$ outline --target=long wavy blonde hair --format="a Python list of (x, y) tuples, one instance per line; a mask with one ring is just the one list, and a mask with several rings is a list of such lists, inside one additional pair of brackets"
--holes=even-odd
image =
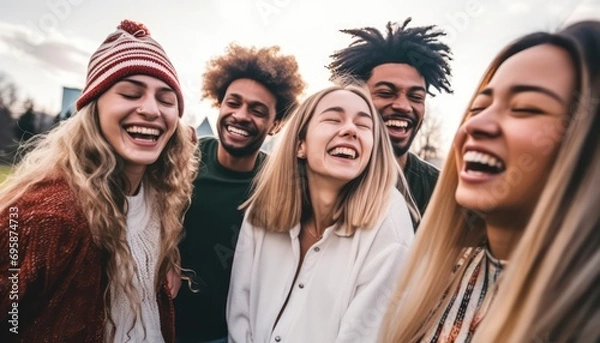
[(482, 322), (474, 337), (475, 342), (598, 342), (600, 338), (600, 195), (596, 186), (600, 184), (600, 74), (600, 21), (575, 23), (559, 33), (574, 39), (582, 50), (584, 75), (579, 108), (575, 111), (570, 130), (563, 140), (562, 149), (556, 161), (556, 167), (546, 185), (546, 189), (528, 226), (512, 257), (517, 263), (509, 264), (488, 315)]
[[(317, 105), (323, 97), (332, 92), (342, 90), (348, 90), (360, 97), (369, 105), (374, 124), (373, 152), (366, 168), (356, 179), (348, 183), (342, 190), (334, 209), (333, 218), (339, 227), (352, 232), (359, 227), (366, 228), (373, 226), (387, 208), (388, 196), (396, 184), (397, 179), (401, 172), (395, 160), (390, 141), (382, 121), (373, 105), (367, 87), (354, 85), (338, 85), (329, 87), (310, 96), (293, 112), (280, 141), (255, 180), (255, 191), (243, 206), (251, 205), (248, 220), (254, 225), (272, 231), (285, 232), (309, 216), (312, 212), (310, 201), (306, 168), (306, 160), (300, 160), (296, 157), (300, 141), (306, 138), (307, 128)], [(402, 181), (402, 189), (407, 190), (406, 182)]]
[[(439, 319), (440, 311), (444, 311), (451, 297), (445, 295), (448, 291), (456, 288), (462, 277), (468, 264), (460, 261), (469, 260), (476, 251), (473, 247), (479, 246), (486, 240), (485, 222), (476, 214), (460, 206), (455, 199), (455, 192), (458, 185), (458, 175), (454, 151), (450, 150), (427, 211), (419, 228), (405, 268), (383, 323), (380, 338), (384, 342), (417, 342), (434, 323)], [(501, 64), (513, 55), (528, 48), (543, 44), (552, 44), (564, 49), (570, 54), (579, 76), (581, 68), (578, 53), (574, 43), (568, 39), (554, 34), (540, 32), (525, 36), (505, 48), (494, 60), (484, 75), (469, 104), (470, 109), (476, 95), (485, 88)], [(565, 179), (558, 179), (559, 169), (569, 162), (567, 158), (572, 148), (570, 141), (575, 139), (572, 132), (564, 139), (547, 184), (555, 186)], [(554, 189), (546, 188), (540, 197), (537, 213), (546, 210), (544, 199), (557, 196)], [(576, 108), (580, 104), (578, 96), (570, 108)], [(577, 118), (582, 114), (580, 110), (575, 110), (572, 118)], [(571, 119), (569, 124), (571, 131), (578, 121)], [(464, 114), (461, 124), (465, 121), (469, 113), (468, 109)], [(578, 78), (578, 92), (581, 88), (581, 78)], [(493, 308), (487, 313), (495, 316)]]
[[(126, 240), (127, 199), (124, 191), (127, 187), (127, 180), (123, 171), (124, 161), (117, 155), (101, 133), (98, 119), (97, 102), (93, 101), (72, 117), (62, 122), (48, 133), (35, 138), (23, 147), (26, 154), (0, 188), (0, 212), (23, 195), (30, 187), (44, 180), (64, 179), (79, 199), (81, 208), (87, 219), (94, 243), (108, 255), (106, 271), (109, 285), (104, 293), (106, 320), (113, 323), (110, 314), (110, 290), (122, 290), (132, 302), (133, 311), (139, 315), (140, 305), (132, 282), (136, 267)], [(193, 179), (196, 172), (198, 161), (196, 146), (191, 140), (189, 130), (178, 121), (178, 126), (157, 161), (147, 167), (142, 183), (154, 194), (160, 215), (161, 227), (160, 251), (156, 271), (156, 292), (162, 285), (169, 269), (180, 271), (180, 258), (178, 245), (182, 232), (182, 218), (190, 203)]]

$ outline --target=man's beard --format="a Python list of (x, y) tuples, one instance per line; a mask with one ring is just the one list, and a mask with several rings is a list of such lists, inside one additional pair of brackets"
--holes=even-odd
[(409, 139), (408, 143), (405, 145), (400, 146), (397, 144), (392, 143), (393, 150), (396, 157), (400, 157), (404, 155), (409, 151), (416, 136), (418, 131), (415, 131), (411, 137)]
[(254, 141), (246, 146), (240, 147), (235, 147), (228, 144), (222, 140), (221, 144), (225, 150), (233, 157), (245, 157), (250, 156), (258, 151), (262, 145), (256, 144), (260, 141)]
[[(242, 147), (238, 147), (228, 144), (225, 139), (221, 139), (221, 144), (227, 153), (228, 153), (232, 156), (237, 158), (250, 156), (258, 151), (262, 145), (266, 136), (262, 138), (256, 135), (261, 133), (252, 125), (243, 125), (237, 122), (234, 126), (247, 131), (252, 138), (252, 140)], [(232, 125), (226, 121), (222, 121), (219, 126), (219, 134), (220, 136), (223, 132), (223, 136), (227, 130), (227, 126)]]
[(411, 136), (408, 138), (408, 142), (404, 145), (400, 146), (401, 143), (394, 142), (392, 137), (386, 126), (386, 133), (387, 133), (394, 152), (395, 157), (400, 157), (404, 155), (409, 151), (412, 144), (420, 128), (420, 124), (415, 116), (401, 112), (396, 111), (392, 113), (385, 115), (381, 112), (378, 112), (383, 121), (390, 120), (392, 119), (409, 121), (413, 131)]
[(394, 153), (395, 156), (398, 157), (402, 156), (408, 152), (410, 148), (410, 145), (405, 146), (401, 147), (395, 146), (397, 145), (392, 145)]

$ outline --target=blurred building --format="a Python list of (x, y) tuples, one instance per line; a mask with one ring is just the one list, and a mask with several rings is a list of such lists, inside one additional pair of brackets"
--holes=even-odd
[(61, 110), (59, 114), (59, 120), (64, 120), (68, 118), (75, 113), (75, 105), (77, 100), (81, 94), (82, 90), (77, 88), (63, 87), (62, 103)]
[(210, 124), (208, 120), (208, 117), (205, 117), (201, 124), (200, 124), (196, 130), (197, 135), (199, 138), (205, 136), (214, 136), (214, 134)]

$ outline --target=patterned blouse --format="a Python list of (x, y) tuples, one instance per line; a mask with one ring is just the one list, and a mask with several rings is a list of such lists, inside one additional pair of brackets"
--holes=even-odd
[(464, 342), (470, 342), (475, 331), (481, 320), (485, 315), (494, 296), (494, 286), (505, 266), (506, 262), (494, 258), (486, 247), (478, 247), (475, 252), (466, 263), (468, 263), (462, 279), (452, 296), (445, 310), (441, 314), (437, 325), (432, 326), (421, 340), (421, 342), (439, 343)]

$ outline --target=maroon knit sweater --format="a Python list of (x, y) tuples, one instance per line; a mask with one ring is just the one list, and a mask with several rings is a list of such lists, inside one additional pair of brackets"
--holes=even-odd
[[(18, 201), (0, 214), (0, 342), (104, 342), (104, 307), (103, 295), (107, 286), (106, 267), (106, 254), (93, 243), (88, 223), (73, 192), (65, 181), (46, 181), (35, 186), (24, 194)], [(160, 311), (162, 332), (166, 342), (174, 342), (174, 311), (171, 298), (165, 283), (156, 297)], [(10, 251), (11, 246), (17, 250)]]

